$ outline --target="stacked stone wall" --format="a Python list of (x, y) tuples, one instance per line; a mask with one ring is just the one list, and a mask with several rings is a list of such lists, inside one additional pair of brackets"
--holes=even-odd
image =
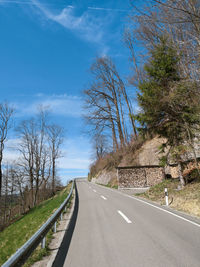
[(122, 188), (140, 188), (152, 186), (161, 182), (164, 178), (164, 172), (162, 167), (158, 166), (159, 167), (152, 166), (154, 167), (145, 166), (147, 167), (119, 167), (118, 170), (118, 179), (119, 187)]
[(146, 173), (147, 185), (148, 186), (153, 186), (161, 182), (164, 178), (164, 171), (162, 167), (152, 167), (154, 168), (148, 167), (150, 168), (145, 168)]

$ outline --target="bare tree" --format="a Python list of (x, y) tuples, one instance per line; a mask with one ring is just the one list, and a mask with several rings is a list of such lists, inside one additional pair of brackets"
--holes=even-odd
[(26, 175), (18, 162), (17, 163), (13, 163), (15, 164), (11, 167), (11, 171), (13, 178), (14, 176), (16, 188), (20, 199), (19, 198), (19, 203), (20, 207), (19, 210), (19, 214), (24, 213), (25, 213), (28, 206), (30, 206), (31, 202), (30, 204), (29, 201), (28, 196), (26, 196), (28, 192), (27, 191), (28, 179)]
[[(134, 47), (135, 47), (135, 42), (134, 38), (133, 33), (130, 29), (126, 28), (124, 32), (124, 36), (123, 37), (125, 44), (129, 49), (131, 55), (130, 59), (133, 64), (134, 70), (135, 74), (136, 72), (136, 78), (138, 84), (141, 79), (141, 75), (139, 69), (139, 67), (137, 63), (137, 59)], [(131, 77), (131, 81), (133, 78), (134, 77)]]
[(117, 88), (115, 81), (114, 76), (110, 67), (111, 61), (107, 58), (103, 57), (105, 58), (97, 58), (95, 62), (93, 64), (91, 68), (91, 70), (93, 74), (99, 82), (104, 90), (107, 96), (107, 99), (112, 103), (113, 107), (114, 114), (120, 142), (120, 145), (123, 146), (124, 144), (124, 136), (122, 128), (122, 122), (120, 112), (119, 100)]
[(57, 125), (53, 124), (54, 125), (49, 125), (47, 128), (48, 137), (49, 147), (51, 152), (51, 156), (52, 174), (52, 194), (55, 194), (55, 187), (56, 169), (56, 161), (61, 155), (60, 147), (63, 141), (63, 128)]
[(96, 134), (103, 133), (105, 134), (107, 130), (111, 129), (113, 141), (113, 151), (117, 150), (119, 147), (123, 147), (128, 141), (129, 136), (128, 131), (128, 127), (132, 126), (134, 136), (136, 136), (136, 129), (134, 120), (132, 116), (133, 112), (131, 103), (128, 97), (125, 86), (114, 64), (110, 58), (106, 57), (97, 58), (91, 67), (91, 71), (93, 75), (94, 80), (89, 89), (84, 91), (85, 99), (85, 107), (87, 111), (86, 117), (88, 122), (93, 126)]
[[(127, 106), (129, 118), (131, 122), (132, 128), (134, 133), (134, 137), (137, 138), (137, 133), (134, 118), (133, 120), (134, 111), (133, 113), (133, 108), (128, 96), (125, 86), (125, 85), (118, 72), (115, 65), (114, 64), (110, 59), (108, 64), (112, 73), (115, 78), (116, 86), (117, 84), (117, 89), (119, 100), (121, 111), (121, 115), (123, 119), (123, 110), (122, 106), (125, 101), (126, 106)], [(137, 68), (137, 63), (135, 62), (138, 78), (139, 80), (139, 71)], [(134, 56), (134, 51), (133, 53), (133, 58)], [(122, 97), (124, 99), (121, 101)], [(122, 125), (124, 126), (123, 123)], [(124, 133), (125, 135), (125, 130)]]
[(113, 113), (113, 107), (111, 99), (112, 99), (109, 95), (104, 92), (106, 90), (99, 85), (95, 83), (94, 82), (90, 88), (90, 89), (84, 91), (85, 97), (85, 108), (87, 111), (86, 118), (87, 122), (91, 125), (93, 129), (91, 130), (95, 132), (96, 133), (92, 135), (99, 134), (103, 132), (107, 129), (111, 129), (112, 133), (113, 145), (113, 149), (114, 151), (118, 149), (118, 143), (117, 139), (115, 117)]
[(98, 160), (104, 156), (105, 156), (105, 154), (109, 152), (109, 148), (108, 144), (107, 137), (101, 133), (96, 133), (92, 138), (93, 144), (93, 148), (95, 153), (95, 157), (97, 161)]
[[(134, 37), (129, 44), (130, 50), (136, 41), (142, 45), (143, 55), (144, 53), (144, 49), (150, 50), (159, 40), (160, 36), (164, 36), (168, 38), (170, 42), (173, 42), (174, 47), (179, 51), (180, 59), (180, 70), (183, 76), (192, 80), (200, 81), (200, 25), (200, 10), (199, 1), (193, 0), (169, 0), (165, 1), (161, 0), (152, 0), (144, 3), (142, 7), (138, 7), (131, 1), (133, 8), (132, 14), (130, 16), (130, 29), (133, 24), (132, 31), (132, 35)], [(142, 62), (141, 57), (140, 58), (139, 62)]]
[[(54, 192), (57, 185), (60, 185), (60, 181), (56, 176), (56, 161), (60, 155), (60, 146), (62, 142), (62, 128), (57, 125), (47, 125), (47, 111), (43, 108), (39, 108), (39, 114), (32, 118), (21, 122), (18, 127), (17, 130), (19, 138), (19, 142), (17, 149), (20, 155), (18, 160), (14, 162), (8, 162), (6, 166), (4, 163), (4, 169), (3, 174), (1, 173), (2, 180), (1, 187), (2, 195), (0, 199), (0, 229), (2, 229), (12, 221), (15, 216), (26, 212), (37, 204), (50, 196)], [(5, 104), (0, 106), (0, 117), (1, 123), (0, 127), (1, 155), (1, 162), (3, 157), (4, 142), (6, 141), (7, 133), (10, 125), (9, 120), (13, 112), (14, 111)], [(53, 177), (50, 185), (50, 177)]]
[(32, 118), (31, 120), (23, 121), (20, 125), (17, 130), (21, 139), (20, 141), (19, 148), (18, 148), (21, 155), (21, 158), (20, 167), (23, 168), (23, 172), (25, 173), (29, 180), (29, 184), (31, 193), (31, 206), (34, 206), (34, 164), (35, 166), (34, 157), (34, 141), (36, 133), (35, 132), (35, 122)]
[(47, 146), (46, 133), (46, 121), (44, 112), (40, 112), (40, 113), (37, 119), (32, 119), (24, 121), (21, 123), (17, 130), (21, 141), (19, 147), (19, 151), (21, 155), (21, 166), (26, 174), (29, 180), (29, 184), (31, 192), (31, 196), (32, 202), (31, 206), (35, 206), (37, 202), (38, 198), (39, 189), (44, 182), (49, 178), (49, 171), (46, 171), (48, 164), (50, 164), (50, 156), (48, 152)]
[(6, 103), (1, 103), (0, 106), (0, 196), (1, 198), (2, 188), (2, 178), (3, 180), (2, 168), (3, 152), (4, 150), (5, 142), (7, 138), (8, 131), (10, 127), (10, 123), (9, 123), (14, 111), (12, 107), (11, 107)]

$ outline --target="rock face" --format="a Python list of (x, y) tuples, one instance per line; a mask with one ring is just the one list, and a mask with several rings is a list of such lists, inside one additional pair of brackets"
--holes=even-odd
[(118, 170), (118, 180), (119, 188), (140, 188), (149, 187), (159, 183), (164, 179), (164, 170), (162, 167), (158, 166), (143, 166), (137, 167), (139, 166), (134, 166), (132, 167), (119, 167)]
[(111, 180), (116, 179), (117, 175), (117, 170), (109, 171), (103, 170), (96, 178), (92, 178), (91, 182), (98, 183), (100, 184), (107, 185)]
[(126, 159), (123, 159), (118, 168), (118, 178), (119, 188), (140, 188), (149, 187), (161, 182), (164, 178), (164, 168), (159, 166), (160, 160), (160, 152), (159, 148), (165, 141), (165, 139), (156, 137), (152, 139), (147, 141), (146, 141), (140, 149), (133, 155), (133, 159), (131, 163), (131, 167), (127, 167), (126, 164), (127, 164)]
[(165, 140), (162, 138), (161, 138), (156, 137), (151, 140), (147, 141), (142, 147), (139, 152), (137, 156), (138, 161), (138, 165), (142, 166), (151, 165), (159, 165), (160, 161), (160, 157), (161, 157), (159, 148)]
[[(117, 178), (119, 188), (139, 188), (152, 186), (161, 182), (165, 177), (178, 178), (179, 174), (177, 164), (169, 157), (170, 164), (163, 168), (159, 166), (161, 157), (167, 154), (167, 148), (164, 154), (160, 154), (160, 146), (164, 143), (166, 143), (166, 139), (157, 137), (154, 138), (145, 142), (140, 149), (139, 149), (133, 154), (125, 155), (117, 168), (117, 172), (114, 170), (110, 171), (104, 170), (94, 179), (93, 177), (92, 181), (101, 184), (107, 185), (112, 180)], [(189, 151), (184, 154), (182, 158), (183, 162), (189, 161), (189, 162), (193, 160), (193, 154)], [(200, 158), (200, 145), (195, 138), (195, 151), (198, 158)], [(187, 165), (185, 168), (187, 169)]]
[(111, 181), (117, 177), (118, 183), (119, 188), (142, 188), (152, 186), (162, 181), (164, 177), (164, 172), (163, 168), (159, 166), (159, 147), (164, 141), (164, 139), (158, 138), (156, 137), (151, 140), (146, 141), (144, 145), (133, 155), (132, 164), (135, 167), (127, 167), (127, 162), (126, 157), (122, 161), (116, 171), (115, 170), (109, 171), (105, 170), (101, 171), (98, 176), (92, 179), (92, 183), (93, 182), (106, 185)]
[(166, 140), (163, 138), (155, 137), (154, 139), (148, 140), (143, 144), (141, 148), (137, 150), (134, 154), (131, 155), (131, 160), (129, 157), (128, 161), (126, 156), (124, 157), (119, 165), (119, 167), (132, 166), (142, 166), (155, 165), (159, 165), (161, 156), (159, 148)]

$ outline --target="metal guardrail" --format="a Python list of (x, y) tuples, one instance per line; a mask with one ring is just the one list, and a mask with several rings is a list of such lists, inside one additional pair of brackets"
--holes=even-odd
[(47, 221), (41, 227), (23, 246), (16, 251), (16, 253), (11, 256), (2, 266), (3, 267), (20, 266), (24, 265), (23, 264), (35, 249), (35, 248), (39, 245), (40, 241), (43, 248), (45, 247), (45, 237), (48, 232), (52, 227), (54, 228), (54, 232), (56, 232), (56, 223), (59, 217), (62, 219), (62, 215), (71, 196), (73, 191), (75, 181), (73, 180), (69, 195), (67, 197), (63, 203), (61, 205)]

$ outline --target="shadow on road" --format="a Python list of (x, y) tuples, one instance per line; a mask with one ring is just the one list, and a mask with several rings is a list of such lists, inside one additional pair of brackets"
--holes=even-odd
[(67, 230), (65, 234), (62, 242), (55, 259), (52, 265), (52, 267), (62, 267), (64, 264), (69, 248), (74, 230), (76, 223), (78, 211), (79, 205), (79, 200), (77, 188), (76, 183), (75, 184), (75, 205), (72, 217)]

